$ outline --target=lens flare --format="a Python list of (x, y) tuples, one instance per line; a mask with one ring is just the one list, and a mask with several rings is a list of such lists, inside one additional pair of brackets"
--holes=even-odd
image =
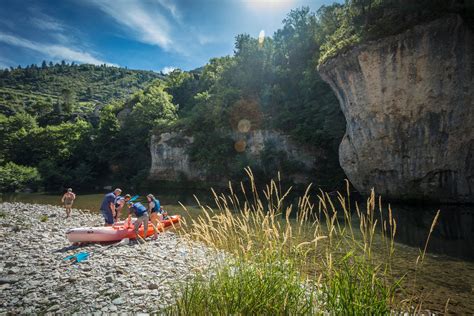
[(251, 122), (249, 120), (245, 119), (241, 119), (238, 123), (238, 131), (242, 133), (246, 133), (250, 131), (251, 126)]
[(265, 38), (265, 31), (263, 30), (261, 30), (258, 37), (258, 41), (259, 45), (263, 45)]
[(239, 140), (235, 142), (234, 147), (235, 150), (240, 153), (245, 151), (246, 147), (246, 141), (243, 140)]

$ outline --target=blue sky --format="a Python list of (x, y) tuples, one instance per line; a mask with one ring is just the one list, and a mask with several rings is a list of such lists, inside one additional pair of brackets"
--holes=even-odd
[(315, 12), (322, 4), (332, 4), (333, 0), (164, 0), (61, 0), (51, 1), (29, 0), (0, 0), (0, 68), (34, 63), (39, 64), (44, 60), (57, 62), (63, 60), (70, 62), (100, 64), (104, 63), (135, 69), (165, 71), (175, 68), (190, 70), (204, 65), (210, 58), (232, 54), (235, 35), (243, 33), (247, 33), (257, 38), (261, 30), (271, 36), (281, 25), (281, 21), (291, 9), (307, 5)]

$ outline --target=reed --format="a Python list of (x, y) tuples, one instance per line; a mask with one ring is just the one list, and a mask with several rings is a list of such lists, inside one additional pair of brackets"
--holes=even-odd
[[(208, 275), (198, 277), (178, 290), (181, 294), (176, 305), (166, 311), (170, 314), (313, 314), (328, 312), (338, 314), (386, 314), (399, 309), (395, 295), (397, 291), (403, 290), (404, 280), (392, 275), (391, 262), (395, 251), (394, 242), (397, 226), (389, 205), (388, 216), (383, 216), (382, 200), (372, 191), (364, 205), (351, 201), (348, 182), (346, 182), (346, 192), (332, 196), (322, 191), (311, 195), (311, 185), (307, 187), (305, 193), (294, 202), (287, 201), (292, 188), (285, 191), (281, 189), (280, 175), (259, 192), (251, 170), (247, 168), (249, 186), (240, 183), (238, 193), (230, 182), (228, 193), (218, 194), (212, 189), (215, 207), (199, 204), (202, 215), (182, 225), (181, 232), (186, 238), (203, 243), (210, 247), (227, 252), (229, 260), (216, 271), (210, 271)], [(378, 251), (373, 252), (375, 245)]]

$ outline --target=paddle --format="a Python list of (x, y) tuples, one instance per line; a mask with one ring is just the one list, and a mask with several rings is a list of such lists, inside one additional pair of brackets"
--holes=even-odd
[(124, 238), (119, 242), (103, 247), (91, 252), (80, 252), (76, 254), (65, 257), (63, 260), (68, 261), (72, 263), (79, 263), (89, 258), (91, 254), (96, 254), (105, 250), (112, 247), (126, 245), (129, 243), (129, 238)]
[(74, 263), (79, 263), (85, 260), (89, 257), (90, 254), (87, 252), (80, 252), (76, 254), (68, 256), (62, 260), (69, 260)]

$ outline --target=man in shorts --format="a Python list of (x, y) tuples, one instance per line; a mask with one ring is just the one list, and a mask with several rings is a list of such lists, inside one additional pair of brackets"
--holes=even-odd
[(122, 190), (118, 188), (117, 187), (114, 191), (109, 193), (105, 195), (100, 208), (101, 214), (103, 215), (105, 222), (105, 226), (109, 226), (114, 224), (114, 220), (116, 216), (115, 200), (117, 196), (121, 194)]
[(72, 208), (73, 203), (76, 197), (76, 195), (72, 192), (72, 188), (68, 188), (66, 193), (63, 196), (61, 200), (64, 205), (66, 212), (66, 218), (69, 218), (71, 214)]

